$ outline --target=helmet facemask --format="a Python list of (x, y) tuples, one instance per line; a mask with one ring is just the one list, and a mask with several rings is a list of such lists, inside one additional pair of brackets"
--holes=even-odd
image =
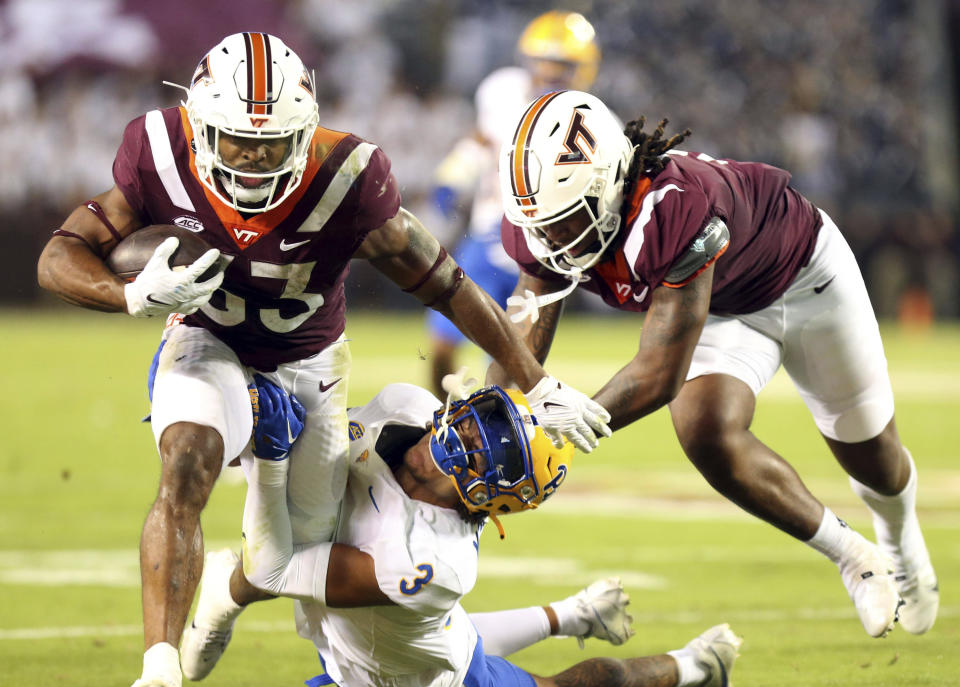
[(492, 386), (477, 391), (465, 400), (453, 401), (448, 407), (435, 412), (430, 446), (433, 458), (438, 468), (448, 476), (467, 512), (490, 514), (500, 529), (496, 516), (535, 508), (553, 493), (565, 479), (574, 449), (568, 442), (558, 449), (538, 425), (523, 394), (518, 391)]
[[(193, 132), (197, 173), (201, 182), (221, 200), (240, 212), (259, 213), (273, 209), (286, 200), (301, 183), (307, 166), (311, 142), (319, 120), (313, 81), (296, 55), (277, 38), (263, 34), (246, 34), (229, 35), (205, 57), (195, 73), (185, 106)], [(290, 143), (279, 165), (267, 171), (244, 171), (232, 167), (224, 161), (222, 143), (224, 135), (266, 142), (288, 139)], [(243, 179), (262, 180), (260, 184), (244, 183)]]
[[(591, 179), (585, 192), (577, 198), (573, 204), (552, 216), (537, 220), (522, 219), (513, 220), (523, 231), (524, 239), (533, 257), (550, 270), (565, 275), (574, 276), (588, 269), (601, 260), (618, 233), (621, 222), (620, 208), (622, 204), (623, 171), (619, 163), (613, 175), (614, 193), (605, 194), (609, 175), (606, 169), (598, 168)], [(572, 217), (581, 211), (589, 217), (589, 222), (579, 235), (558, 246), (543, 229), (548, 226)], [(584, 249), (580, 245), (592, 235), (594, 239)]]

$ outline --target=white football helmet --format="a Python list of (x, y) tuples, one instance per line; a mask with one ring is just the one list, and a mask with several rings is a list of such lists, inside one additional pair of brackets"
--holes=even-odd
[[(507, 219), (523, 230), (527, 245), (534, 257), (551, 271), (574, 277), (598, 262), (620, 229), (624, 180), (634, 148), (623, 133), (621, 123), (597, 97), (578, 91), (559, 91), (542, 95), (529, 105), (517, 124), (512, 140), (501, 150), (499, 171), (502, 199)], [(579, 236), (564, 245), (554, 245), (542, 231), (543, 227), (572, 215), (585, 207), (592, 221)], [(569, 251), (593, 230), (597, 229), (597, 239), (586, 250), (576, 257)]]
[[(201, 60), (193, 77), (185, 105), (194, 136), (196, 165), (200, 181), (219, 198), (239, 211), (254, 213), (265, 212), (281, 204), (300, 184), (307, 165), (310, 144), (319, 119), (313, 80), (298, 56), (278, 38), (264, 33), (243, 32), (226, 37)], [(286, 154), (278, 168), (263, 172), (242, 171), (230, 167), (223, 161), (220, 150), (220, 138), (224, 134), (261, 140), (290, 139)], [(252, 184), (250, 180), (260, 180), (259, 184)]]

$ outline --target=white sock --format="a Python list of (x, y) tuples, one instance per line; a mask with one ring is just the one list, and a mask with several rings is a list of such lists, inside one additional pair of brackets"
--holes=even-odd
[(550, 636), (550, 623), (545, 611), (540, 607), (529, 607), (529, 608), (470, 614), (471, 619), (483, 641), (484, 651), (487, 655), (504, 657), (534, 644)]
[(824, 514), (820, 525), (817, 531), (811, 539), (805, 542), (808, 546), (820, 552), (836, 564), (838, 564), (847, 557), (848, 553), (855, 549), (862, 538), (828, 508), (824, 506)]
[(678, 668), (678, 680), (677, 687), (684, 687), (701, 684), (707, 680), (709, 674), (705, 668), (697, 663), (694, 652), (686, 648), (670, 651), (666, 652), (676, 660)]
[(871, 512), (877, 542), (881, 549), (893, 559), (895, 568), (899, 573), (914, 572), (929, 563), (929, 557), (916, 514), (915, 508), (917, 487), (917, 473), (915, 464), (909, 452), (904, 448), (910, 467), (910, 476), (904, 489), (898, 494), (890, 496), (881, 494), (850, 477), (850, 486)]
[(558, 621), (558, 635), (577, 637), (581, 636), (588, 632), (590, 626), (588, 622), (577, 613), (578, 602), (575, 595), (559, 601), (553, 602), (549, 604), (556, 613)]
[(164, 679), (168, 682), (179, 687), (182, 683), (182, 675), (179, 660), (179, 654), (177, 648), (166, 642), (162, 642), (153, 645), (144, 653), (142, 679), (146, 679), (158, 677)]

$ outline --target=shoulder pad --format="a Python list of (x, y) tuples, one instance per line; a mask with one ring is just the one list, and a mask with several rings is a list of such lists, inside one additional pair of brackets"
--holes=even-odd
[(706, 225), (689, 246), (687, 250), (671, 267), (664, 280), (666, 284), (681, 285), (690, 279), (710, 264), (725, 250), (729, 243), (730, 237), (729, 231), (725, 223), (718, 217), (712, 217)]

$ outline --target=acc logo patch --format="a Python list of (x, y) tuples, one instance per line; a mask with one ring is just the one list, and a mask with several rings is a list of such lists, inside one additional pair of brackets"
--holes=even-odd
[(205, 227), (199, 219), (189, 216), (178, 216), (172, 220), (172, 223), (176, 225), (192, 232), (197, 233), (204, 231)]

